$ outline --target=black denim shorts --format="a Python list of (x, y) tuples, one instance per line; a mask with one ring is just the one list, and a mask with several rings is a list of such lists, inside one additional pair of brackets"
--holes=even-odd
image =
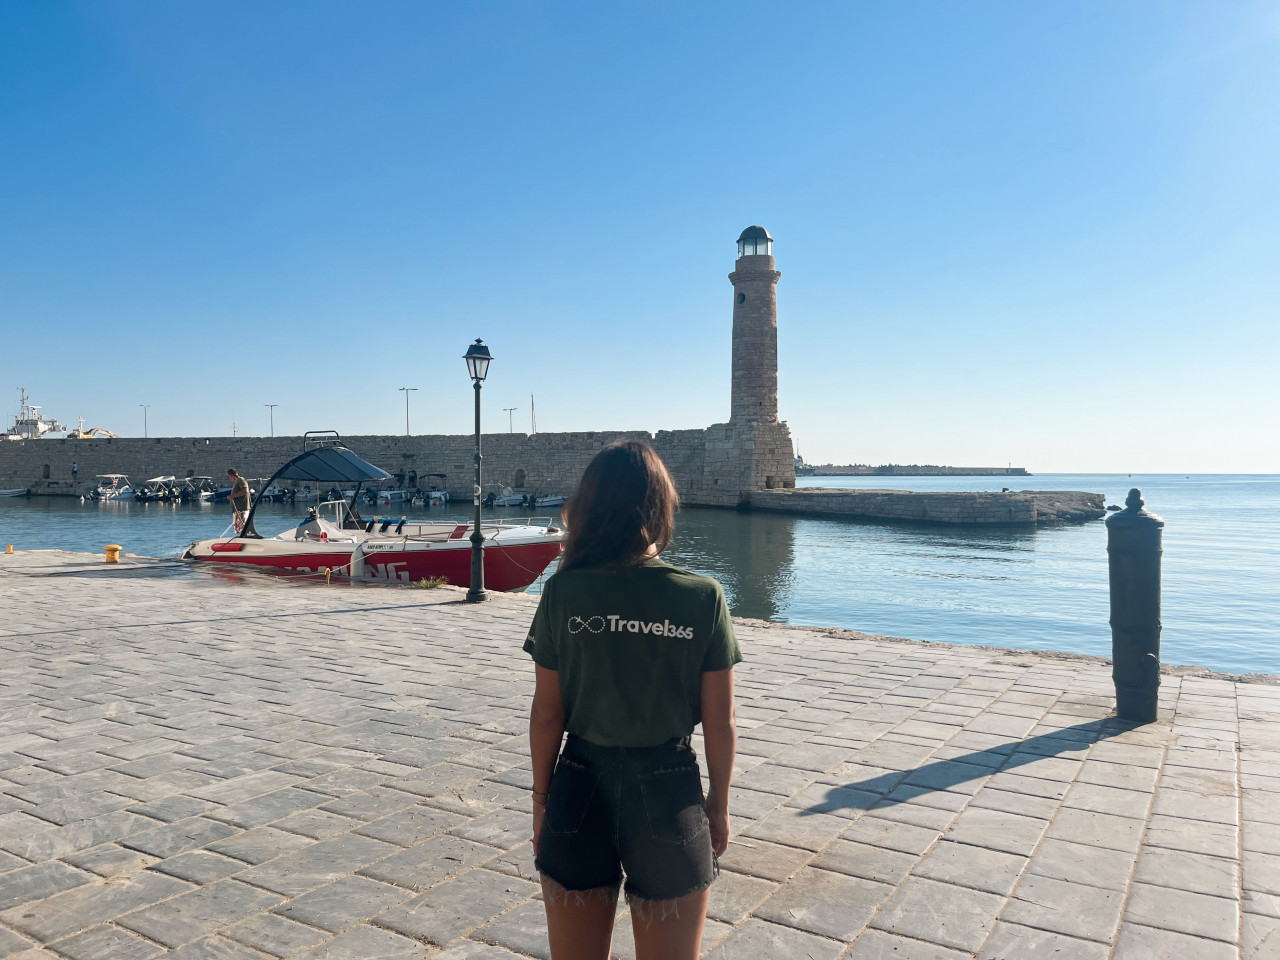
[(697, 758), (687, 738), (647, 748), (601, 747), (571, 735), (558, 759), (549, 790), (547, 810), (535, 864), (541, 873), (570, 892), (611, 888), (615, 893), (625, 874), (627, 897), (648, 900), (676, 899), (707, 887), (717, 875)]

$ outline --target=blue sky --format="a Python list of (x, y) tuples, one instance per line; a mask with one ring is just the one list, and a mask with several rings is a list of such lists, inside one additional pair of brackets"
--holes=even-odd
[(1280, 3), (806, 3), (802, 4), (51, 3), (0, 1), (0, 388), (24, 386), (50, 414), (140, 435), (145, 402), (152, 434), (265, 434), (272, 402), (277, 434), (327, 427), (353, 434), (404, 430), (403, 386), (413, 386), (413, 432), (468, 432), (471, 394), (460, 354), (481, 335), (497, 356), (485, 392), (488, 428), (528, 425), (529, 393), (536, 393), (539, 430), (694, 428), (727, 418), (733, 240), (752, 222), (770, 228), (779, 266), (780, 410), (809, 461), (1015, 464), (1048, 471), (1280, 471)]

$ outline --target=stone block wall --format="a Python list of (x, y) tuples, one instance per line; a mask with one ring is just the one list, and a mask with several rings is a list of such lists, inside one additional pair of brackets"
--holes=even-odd
[[(77, 440), (50, 439), (0, 442), (0, 488), (29, 487), (37, 495), (79, 495), (88, 491), (94, 474), (124, 473), (136, 484), (158, 475), (225, 477), (226, 468), (234, 467), (249, 478), (265, 478), (302, 450), (300, 437), (190, 437), (176, 438)], [(750, 490), (737, 485), (764, 476), (765, 469), (752, 466), (751, 446), (739, 439), (716, 454), (724, 458), (713, 474), (720, 483), (707, 483), (708, 430), (694, 429), (673, 431), (609, 431), (536, 434), (497, 433), (483, 435), (485, 493), (510, 485), (519, 493), (570, 494), (590, 459), (602, 448), (616, 439), (639, 439), (651, 443), (669, 467), (682, 498), (689, 504), (736, 505)], [(436, 481), (430, 474), (444, 474), (443, 484), (453, 497), (471, 498), (474, 438), (466, 435), (426, 435), (422, 436), (350, 436), (342, 439), (357, 454), (393, 474), (415, 474), (419, 487)], [(79, 463), (78, 483), (73, 481), (72, 463)], [(729, 465), (746, 455), (746, 464)]]

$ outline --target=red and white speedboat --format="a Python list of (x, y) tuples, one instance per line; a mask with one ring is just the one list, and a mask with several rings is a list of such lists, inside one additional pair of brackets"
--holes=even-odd
[[(267, 539), (255, 532), (252, 519), (261, 498), (255, 499), (241, 535), (192, 543), (182, 558), (192, 561), (254, 565), (298, 573), (326, 574), (358, 580), (407, 583), (440, 577), (457, 586), (471, 586), (471, 525), (464, 523), (361, 518), (354, 506), (361, 483), (390, 476), (342, 446), (336, 434), (322, 439), (306, 434), (303, 454), (286, 464), (273, 477), (308, 481), (317, 486), (356, 483), (351, 500), (334, 500), (310, 509), (301, 524)], [(523, 589), (533, 582), (561, 552), (564, 533), (548, 521), (483, 522), (484, 585), (488, 589), (507, 591)]]

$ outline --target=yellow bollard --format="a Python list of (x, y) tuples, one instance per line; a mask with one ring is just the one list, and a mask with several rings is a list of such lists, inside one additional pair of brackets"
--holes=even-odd
[(14, 549), (12, 544), (7, 545), (6, 554), (14, 554)]
[(105, 545), (104, 550), (106, 555), (105, 562), (110, 563), (118, 563), (120, 553), (123, 548), (119, 545)]

